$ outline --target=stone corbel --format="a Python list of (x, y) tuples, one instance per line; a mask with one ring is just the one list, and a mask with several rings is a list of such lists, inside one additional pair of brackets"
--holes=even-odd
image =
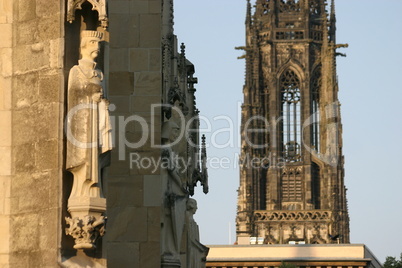
[(108, 26), (108, 20), (106, 7), (107, 3), (107, 0), (68, 0), (67, 9), (67, 19), (71, 24), (75, 19), (75, 11), (78, 9), (82, 9), (82, 4), (87, 1), (92, 5), (92, 10), (96, 10), (98, 13), (99, 20), (101, 23), (101, 25), (105, 30)]
[(101, 216), (97, 218), (94, 216), (87, 215), (82, 218), (76, 217), (72, 218), (66, 216), (66, 222), (69, 227), (65, 229), (66, 233), (74, 238), (75, 242), (74, 249), (91, 249), (95, 248), (95, 244), (98, 238), (104, 235), (105, 231), (105, 217)]
[(72, 236), (75, 241), (74, 249), (83, 249), (87, 250), (96, 248), (96, 243), (98, 239), (104, 235), (105, 231), (106, 217), (103, 216), (106, 210), (106, 199), (99, 197), (74, 197), (69, 199), (68, 204), (68, 210), (71, 216), (65, 218), (66, 222), (68, 226), (65, 230), (66, 234)]

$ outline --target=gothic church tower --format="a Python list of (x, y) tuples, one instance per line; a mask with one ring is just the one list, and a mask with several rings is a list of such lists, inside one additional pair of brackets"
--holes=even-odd
[(237, 231), (238, 243), (297, 244), (349, 243), (349, 220), (344, 182), (344, 174), (342, 148), (342, 129), (338, 97), (338, 86), (336, 70), (336, 56), (344, 54), (335, 52), (337, 48), (347, 46), (335, 44), (335, 5), (333, 0), (329, 8), (327, 0), (257, 0), (254, 9), (248, 0), (246, 22), (246, 46), (241, 48), (245, 50), (246, 68), (241, 134), (242, 134), (240, 184), (238, 192)]

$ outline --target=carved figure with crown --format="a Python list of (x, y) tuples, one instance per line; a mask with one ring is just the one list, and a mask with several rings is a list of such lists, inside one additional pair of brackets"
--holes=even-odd
[(82, 56), (77, 65), (72, 67), (69, 74), (68, 89), (68, 112), (66, 120), (67, 152), (66, 169), (73, 174), (73, 187), (68, 202), (68, 208), (71, 218), (66, 218), (68, 226), (66, 233), (74, 237), (76, 243), (74, 249), (87, 249), (94, 248), (96, 239), (104, 234), (104, 213), (106, 209), (106, 201), (102, 193), (102, 177), (104, 173), (104, 168), (110, 164), (110, 152), (112, 148), (111, 139), (111, 130), (108, 109), (109, 102), (105, 97), (104, 77), (102, 71), (96, 68), (95, 60), (100, 51), (100, 43), (102, 39), (102, 33), (97, 31), (81, 31), (80, 51)]

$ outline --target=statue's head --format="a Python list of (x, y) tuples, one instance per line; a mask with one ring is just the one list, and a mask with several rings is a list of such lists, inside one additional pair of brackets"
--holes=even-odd
[(198, 208), (197, 205), (197, 201), (195, 199), (191, 198), (189, 198), (187, 202), (187, 211), (192, 212), (190, 213), (195, 214)]
[(163, 123), (162, 128), (161, 138), (165, 141), (172, 142), (176, 141), (179, 135), (180, 127), (174, 122), (170, 120), (168, 121)]
[(82, 58), (85, 59), (93, 60), (98, 56), (100, 49), (100, 48), (99, 44), (102, 38), (103, 34), (102, 32), (86, 30), (85, 30), (81, 32), (81, 40), (80, 47)]

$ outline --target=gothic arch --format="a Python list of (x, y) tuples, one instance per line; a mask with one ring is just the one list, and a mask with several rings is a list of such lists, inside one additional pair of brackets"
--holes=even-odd
[(311, 121), (312, 119), (311, 126), (311, 144), (316, 152), (320, 152), (320, 121), (321, 117), (320, 108), (320, 102), (322, 91), (321, 93), (322, 82), (322, 78), (321, 71), (322, 73), (321, 65), (319, 65), (312, 71), (310, 79), (310, 105)]
[(286, 160), (288, 162), (297, 162), (301, 160), (302, 131), (301, 127), (303, 98), (302, 93), (302, 81), (294, 68), (289, 67), (282, 72), (278, 79), (278, 100), (280, 104), (281, 116), (280, 140), (282, 155)]
[(281, 79), (280, 78), (284, 72), (288, 70), (292, 70), (297, 75), (301, 82), (301, 87), (303, 86), (306, 76), (304, 71), (303, 68), (300, 63), (299, 63), (293, 59), (290, 59), (288, 62), (280, 67), (277, 72), (277, 79)]

